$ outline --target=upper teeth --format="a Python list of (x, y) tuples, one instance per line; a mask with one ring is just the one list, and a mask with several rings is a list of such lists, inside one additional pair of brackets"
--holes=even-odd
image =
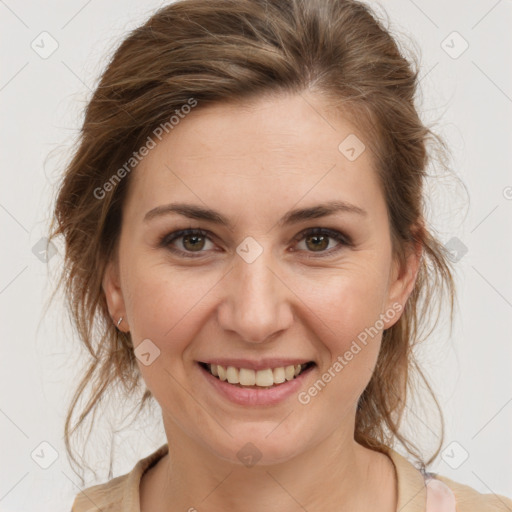
[(304, 365), (291, 365), (283, 367), (265, 369), (256, 371), (252, 369), (240, 368), (236, 368), (232, 366), (225, 367), (215, 364), (210, 364), (208, 367), (213, 375), (218, 377), (222, 381), (227, 381), (232, 384), (237, 384), (249, 386), (254, 385), (264, 387), (271, 386), (291, 380), (300, 373)]

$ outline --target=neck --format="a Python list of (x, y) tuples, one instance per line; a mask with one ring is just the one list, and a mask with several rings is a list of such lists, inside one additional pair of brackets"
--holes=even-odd
[(295, 512), (300, 508), (308, 510), (364, 511), (377, 509), (384, 512), (396, 510), (397, 501), (394, 466), (387, 456), (363, 447), (343, 432), (336, 432), (311, 449), (283, 463), (247, 467), (222, 459), (201, 447), (177, 428), (165, 429), (169, 440), (169, 454), (146, 473), (141, 484), (141, 512), (170, 512), (196, 509), (217, 512), (228, 510), (243, 510), (247, 512), (258, 512), (262, 510), (279, 510), (283, 512)]

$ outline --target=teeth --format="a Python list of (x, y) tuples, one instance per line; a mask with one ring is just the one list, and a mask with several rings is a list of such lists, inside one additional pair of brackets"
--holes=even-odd
[(275, 368), (273, 371), (273, 377), (274, 383), (281, 383), (285, 382), (286, 378), (285, 377), (285, 371), (284, 367), (278, 367), (280, 368)]
[(272, 386), (274, 383), (273, 377), (273, 373), (272, 369), (266, 369), (264, 370), (260, 370), (256, 372), (256, 385), (259, 386), (263, 387)]
[(226, 371), (227, 381), (232, 384), (238, 384), (239, 382), (239, 373), (237, 369), (231, 366), (229, 366)]
[(223, 366), (217, 365), (217, 370), (219, 379), (222, 381), (226, 381), (226, 371)]
[(284, 368), (285, 370), (285, 377), (288, 381), (293, 379), (295, 374), (295, 367), (292, 365)]
[(290, 365), (285, 367), (271, 368), (256, 371), (251, 369), (241, 368), (239, 369), (232, 366), (224, 367), (220, 365), (212, 364), (207, 366), (211, 373), (222, 381), (227, 381), (232, 384), (238, 384), (242, 386), (249, 386), (270, 387), (276, 384), (280, 384), (286, 381), (290, 381), (300, 374), (301, 370), (303, 369), (303, 365)]
[(250, 369), (241, 368), (239, 371), (239, 381), (241, 385), (247, 385), (247, 386), (256, 384), (256, 373), (254, 370)]

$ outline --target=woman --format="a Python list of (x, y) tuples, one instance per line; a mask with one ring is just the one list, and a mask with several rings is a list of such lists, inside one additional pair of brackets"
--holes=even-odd
[[(314, 0), (184, 0), (165, 7), (129, 35), (112, 58), (88, 106), (77, 150), (68, 168), (57, 199), (52, 237), (63, 235), (66, 245), (66, 268), (62, 277), (81, 339), (94, 357), (79, 386), (65, 426), (66, 442), (108, 392), (120, 383), (129, 395), (142, 379), (146, 388), (140, 408), (153, 397), (160, 406), (168, 443), (139, 462), (130, 473), (79, 492), (71, 510), (167, 511), (182, 510), (346, 510), (355, 511), (510, 510), (512, 502), (503, 496), (483, 495), (467, 486), (427, 473), (422, 459), (419, 439), (407, 439), (399, 430), (416, 363), (411, 349), (432, 317), (432, 297), (445, 290), (453, 307), (454, 289), (447, 253), (429, 230), (423, 215), (422, 186), (428, 161), (427, 141), (435, 135), (423, 125), (413, 104), (418, 78), (392, 38), (364, 5), (354, 1)], [(420, 462), (421, 472), (391, 447), (396, 440)], [(70, 418), (90, 384), (93, 390), (75, 425)]]

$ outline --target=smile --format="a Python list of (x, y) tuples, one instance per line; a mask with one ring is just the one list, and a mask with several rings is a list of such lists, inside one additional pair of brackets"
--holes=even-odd
[(273, 360), (263, 361), (237, 360), (233, 359), (207, 362), (196, 361), (196, 366), (203, 377), (202, 381), (206, 386), (206, 393), (213, 392), (217, 398), (210, 397), (214, 400), (226, 400), (237, 405), (253, 407), (258, 406), (263, 407), (276, 406), (298, 394), (312, 376), (317, 367), (316, 362), (304, 360)]
[(232, 366), (224, 366), (217, 364), (199, 363), (202, 367), (219, 380), (239, 387), (254, 388), (271, 388), (296, 378), (309, 368), (314, 365), (313, 361), (303, 364), (290, 365), (256, 370), (248, 368), (239, 368)]

